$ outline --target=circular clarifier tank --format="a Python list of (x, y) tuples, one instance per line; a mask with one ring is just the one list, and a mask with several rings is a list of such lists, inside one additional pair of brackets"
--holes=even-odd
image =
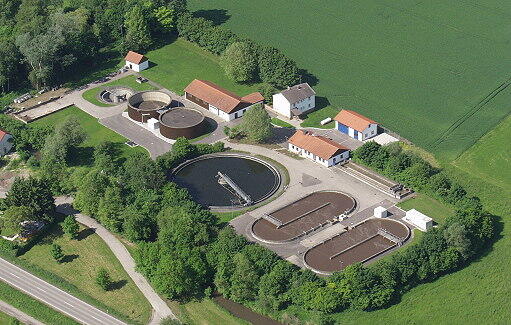
[(281, 182), (281, 176), (278, 170), (266, 161), (252, 156), (237, 154), (215, 154), (202, 156), (188, 161), (175, 168), (170, 179), (182, 187), (187, 188), (194, 200), (204, 206), (214, 209), (232, 209), (256, 204), (270, 198), (279, 189)]

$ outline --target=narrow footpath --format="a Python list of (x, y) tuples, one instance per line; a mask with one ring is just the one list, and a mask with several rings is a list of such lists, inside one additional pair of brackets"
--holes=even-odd
[(153, 308), (153, 315), (150, 324), (159, 324), (162, 319), (169, 318), (177, 319), (176, 315), (174, 314), (162, 298), (157, 294), (143, 275), (136, 271), (136, 265), (134, 260), (124, 245), (113, 234), (91, 217), (78, 213), (72, 206), (73, 198), (68, 196), (61, 196), (54, 199), (57, 206), (57, 211), (66, 215), (75, 215), (78, 222), (90, 228), (94, 229), (96, 234), (100, 236), (118, 259), (125, 270), (141, 291), (149, 302)]

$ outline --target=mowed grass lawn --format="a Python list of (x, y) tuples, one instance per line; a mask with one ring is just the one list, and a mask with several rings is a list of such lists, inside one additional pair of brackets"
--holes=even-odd
[(453, 164), (467, 173), (477, 177), (481, 178), (494, 185), (511, 191), (511, 116), (508, 116), (494, 129), (482, 138), (472, 147), (461, 155)]
[[(139, 323), (146, 324), (151, 315), (151, 306), (125, 271), (120, 263), (100, 237), (89, 229), (81, 228), (79, 240), (72, 240), (63, 234), (60, 225), (56, 225), (52, 230), (51, 234), (24, 254), (20, 258), (61, 277), (77, 287), (83, 292), (122, 314)], [(109, 273), (113, 281), (113, 289), (109, 291), (104, 291), (95, 282), (96, 275), (100, 268), (105, 268)], [(65, 255), (63, 263), (59, 264), (52, 257), (50, 252), (52, 243), (57, 243), (61, 246)]]
[(440, 224), (444, 222), (446, 218), (454, 214), (454, 210), (450, 207), (440, 202), (435, 199), (423, 194), (418, 194), (416, 196), (398, 204), (398, 207), (406, 211), (413, 209), (415, 209), (427, 215), (432, 218), (435, 222)]
[(129, 155), (138, 152), (142, 152), (147, 153), (147, 151), (141, 147), (131, 148), (124, 144), (127, 140), (127, 139), (102, 125), (96, 119), (75, 106), (71, 106), (58, 112), (54, 113), (32, 123), (41, 124), (56, 126), (55, 125), (64, 120), (69, 116), (73, 116), (77, 118), (80, 124), (86, 132), (88, 136), (87, 138), (81, 146), (77, 156), (77, 164), (91, 164), (92, 162), (93, 147), (103, 141), (110, 141), (115, 143), (120, 155), (125, 158)]
[(103, 107), (109, 107), (114, 105), (101, 102), (97, 98), (101, 91), (108, 87), (115, 86), (123, 86), (128, 87), (136, 91), (153, 90), (157, 88), (146, 82), (141, 84), (136, 81), (137, 75), (130, 75), (125, 77), (115, 80), (94, 88), (88, 90), (83, 93), (82, 96), (84, 99), (95, 105)]
[(225, 74), (223, 69), (219, 64), (219, 57), (214, 55), (183, 39), (178, 39), (173, 42), (157, 50), (151, 51), (146, 54), (153, 66), (148, 69), (141, 72), (143, 76), (179, 94), (184, 94), (184, 89), (189, 83), (195, 79), (201, 79), (210, 81), (241, 96), (257, 91), (260, 85), (256, 84), (239, 84), (229, 79)]
[(328, 0), (318, 1), (296, 0), (291, 6), (288, 0), (213, 0), (209, 1), (189, 0), (192, 11), (201, 9), (200, 15), (213, 17), (240, 35), (245, 35), (252, 39), (281, 49), (320, 81), (314, 87), (319, 97), (326, 97), (332, 108), (309, 115), (316, 125), (324, 117), (331, 117), (341, 108), (353, 109), (379, 122), (415, 143), (447, 159), (454, 159), (494, 126), (511, 111), (511, 86), (494, 93), (509, 78), (511, 45), (509, 38), (511, 2), (506, 0), (486, 0), (483, 5), (477, 2), (436, 0), (417, 2), (402, 0), (371, 0), (349, 1)]

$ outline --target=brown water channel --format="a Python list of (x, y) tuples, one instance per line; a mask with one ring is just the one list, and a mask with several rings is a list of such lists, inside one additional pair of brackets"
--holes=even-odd
[(215, 296), (213, 299), (217, 304), (228, 311), (233, 315), (239, 318), (256, 325), (281, 325), (283, 324), (272, 319), (257, 313), (246, 307), (240, 304), (227, 299), (222, 296)]

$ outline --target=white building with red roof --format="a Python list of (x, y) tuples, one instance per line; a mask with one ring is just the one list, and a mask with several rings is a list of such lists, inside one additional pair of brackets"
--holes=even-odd
[(14, 140), (12, 135), (6, 131), (0, 130), (0, 156), (4, 156), (5, 155), (12, 149)]
[(134, 71), (139, 72), (148, 68), (149, 66), (149, 62), (148, 58), (143, 55), (133, 51), (129, 51), (126, 56), (125, 58), (126, 64), (125, 66), (130, 69)]
[(247, 110), (257, 105), (262, 105), (264, 100), (263, 96), (258, 91), (245, 96), (241, 97), (209, 81), (194, 79), (185, 89), (185, 98), (190, 101), (208, 110), (226, 121), (230, 121), (242, 117)]
[(330, 139), (322, 136), (318, 136), (308, 131), (298, 130), (288, 139), (288, 150), (303, 157), (312, 160), (326, 167), (330, 167), (344, 161), (349, 159), (349, 149)]
[(358, 140), (363, 141), (373, 137), (377, 135), (377, 131), (378, 123), (354, 111), (348, 110), (342, 110), (334, 117), (335, 123), (335, 128), (341, 132), (347, 134), (351, 137)]

